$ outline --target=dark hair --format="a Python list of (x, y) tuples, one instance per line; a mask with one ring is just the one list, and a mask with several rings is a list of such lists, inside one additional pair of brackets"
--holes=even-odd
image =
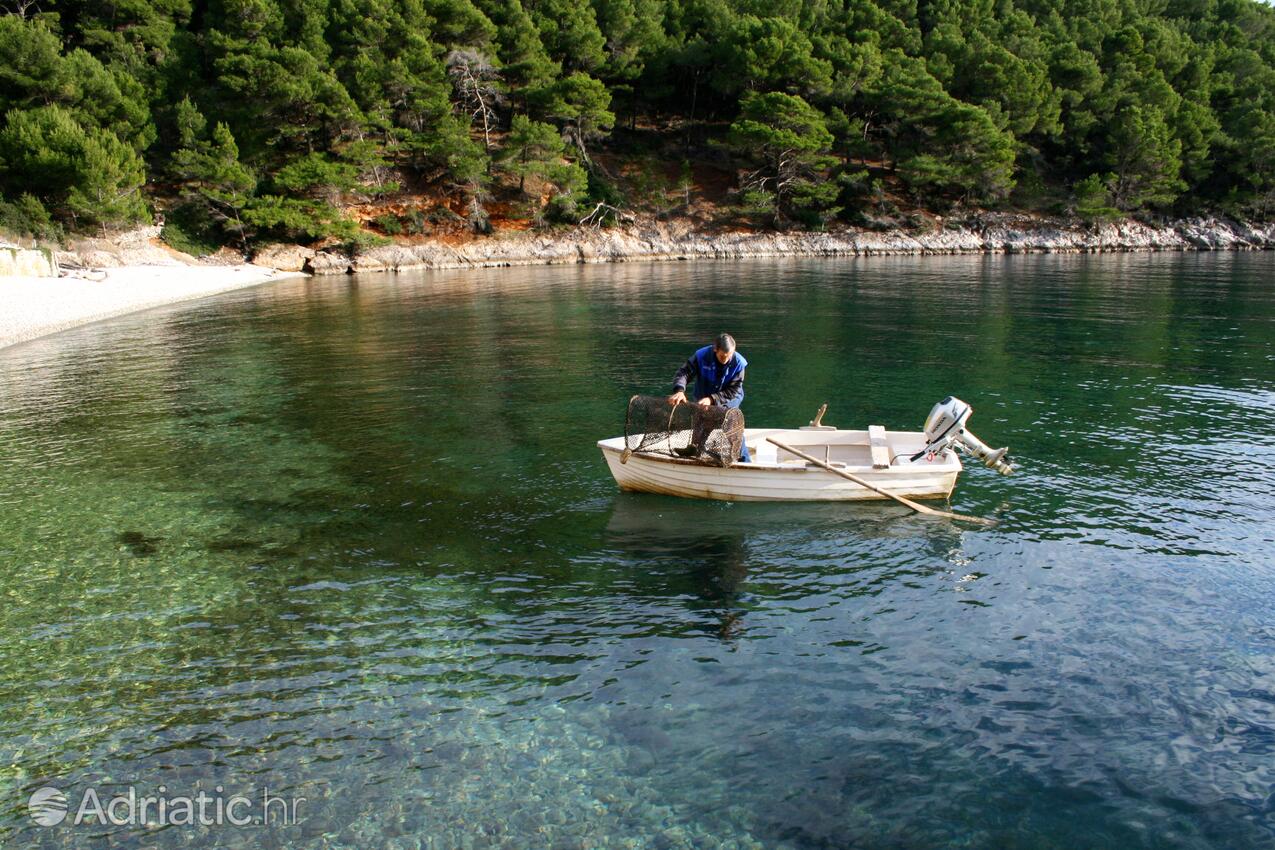
[(736, 343), (734, 339), (730, 334), (722, 333), (717, 338), (714, 344), (715, 349), (721, 351), (733, 351), (736, 347)]

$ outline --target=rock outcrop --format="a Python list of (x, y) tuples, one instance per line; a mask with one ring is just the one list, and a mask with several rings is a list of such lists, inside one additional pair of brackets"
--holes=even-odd
[(46, 249), (24, 249), (19, 246), (0, 242), (0, 276), (45, 277), (58, 277), (59, 267), (53, 253)]
[(316, 254), (314, 250), (300, 245), (275, 243), (267, 245), (256, 251), (252, 260), (253, 264), (282, 271), (303, 271), (308, 263)]
[(27, 249), (9, 242), (0, 242), (0, 278), (57, 278), (57, 260), (52, 251), (45, 249)]
[(75, 240), (66, 251), (56, 252), (56, 259), (63, 267), (73, 269), (99, 269), (132, 266), (176, 266), (197, 264), (196, 258), (165, 245), (160, 239), (161, 227), (157, 225), (140, 228), (108, 238), (90, 238)]
[(304, 270), (315, 275), (323, 275), (346, 274), (350, 272), (352, 264), (349, 257), (335, 252), (320, 251), (307, 260)]

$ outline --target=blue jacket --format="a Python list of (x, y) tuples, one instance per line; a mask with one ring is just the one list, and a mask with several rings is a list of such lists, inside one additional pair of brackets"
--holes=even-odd
[(697, 350), (677, 372), (674, 381), (674, 391), (685, 391), (691, 377), (695, 377), (695, 396), (697, 400), (708, 396), (714, 404), (737, 407), (744, 397), (743, 382), (747, 361), (737, 350), (726, 364), (718, 363), (713, 345), (709, 345)]

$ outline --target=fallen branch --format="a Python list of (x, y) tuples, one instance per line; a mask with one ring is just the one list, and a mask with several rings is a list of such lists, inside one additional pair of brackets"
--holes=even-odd
[(618, 222), (630, 222), (634, 220), (632, 215), (624, 212), (620, 209), (604, 202), (598, 202), (594, 209), (577, 223), (581, 226), (599, 227), (608, 215), (612, 215)]

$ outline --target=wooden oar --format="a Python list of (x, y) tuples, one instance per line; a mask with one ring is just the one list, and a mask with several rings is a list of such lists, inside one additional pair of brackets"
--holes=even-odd
[(822, 468), (884, 496), (895, 500), (915, 511), (924, 514), (965, 521), (991, 526), (996, 524), (996, 520), (959, 514), (935, 509), (885, 490), (857, 476), (833, 466), (771, 437), (765, 438), (778, 447)]

